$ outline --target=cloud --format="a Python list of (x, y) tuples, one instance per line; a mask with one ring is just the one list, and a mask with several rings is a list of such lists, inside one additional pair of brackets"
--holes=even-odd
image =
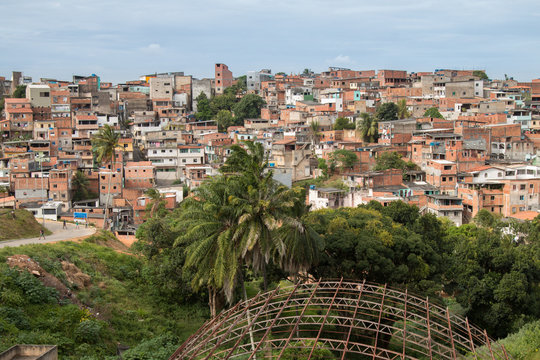
[(143, 52), (150, 54), (156, 54), (161, 52), (162, 50), (162, 49), (160, 45), (161, 44), (153, 43), (147, 46), (140, 49)]
[(354, 63), (348, 55), (341, 55), (341, 54), (331, 59), (327, 60), (327, 63), (338, 65), (350, 64)]

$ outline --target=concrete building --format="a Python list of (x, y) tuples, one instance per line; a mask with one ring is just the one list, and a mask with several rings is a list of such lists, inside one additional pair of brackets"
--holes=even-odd
[(247, 90), (259, 94), (261, 89), (261, 82), (265, 81), (269, 81), (272, 79), (271, 70), (267, 69), (264, 69), (260, 71), (248, 71), (246, 75), (246, 80)]
[(32, 107), (51, 107), (51, 90), (49, 85), (43, 84), (31, 84), (26, 86), (26, 97), (30, 102)]
[(203, 92), (209, 100), (214, 94), (213, 83), (213, 79), (203, 79), (199, 80), (197, 79), (193, 79), (192, 84), (192, 108), (195, 113), (197, 110), (197, 103), (196, 98)]
[(427, 208), (427, 212), (432, 213), (439, 217), (445, 217), (452, 221), (456, 226), (461, 226), (463, 221), (463, 206), (461, 198), (449, 195), (428, 195)]
[(150, 78), (150, 99), (165, 99), (172, 100), (174, 92), (174, 76), (165, 75), (161, 76)]
[(1, 353), (0, 354), (0, 360), (15, 360), (19, 359), (48, 360), (58, 360), (58, 351), (56, 345), (16, 345)]
[(315, 210), (329, 208), (335, 209), (344, 206), (344, 200), (346, 192), (344, 190), (333, 188), (316, 188), (314, 187), (309, 189), (308, 198), (308, 202), (312, 210)]

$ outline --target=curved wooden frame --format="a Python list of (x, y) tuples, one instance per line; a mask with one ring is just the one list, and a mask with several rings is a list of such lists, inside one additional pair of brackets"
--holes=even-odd
[(466, 318), (450, 313), (448, 309), (405, 291), (387, 286), (362, 282), (346, 281), (342, 279), (299, 284), (270, 291), (238, 304), (205, 323), (202, 328), (183, 343), (169, 360), (190, 359), (279, 359), (287, 349), (298, 348), (309, 350), (309, 356), (305, 359), (311, 359), (317, 348), (324, 348), (332, 351), (337, 358), (345, 359), (348, 353), (360, 354), (376, 359), (458, 359), (467, 354), (477, 359), (509, 359), (503, 346), (493, 342), (485, 331), (471, 325)]

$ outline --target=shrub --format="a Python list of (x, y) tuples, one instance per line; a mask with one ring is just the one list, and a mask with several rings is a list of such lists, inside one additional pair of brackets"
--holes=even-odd
[(75, 337), (76, 341), (84, 343), (93, 344), (97, 343), (101, 338), (102, 327), (101, 323), (92, 319), (91, 319), (80, 322), (75, 331)]

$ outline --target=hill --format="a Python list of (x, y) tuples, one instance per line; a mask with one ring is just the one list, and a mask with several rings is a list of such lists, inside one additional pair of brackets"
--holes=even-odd
[(199, 328), (208, 316), (206, 306), (197, 304), (185, 305), (160, 297), (147, 279), (144, 259), (122, 252), (112, 234), (101, 232), (79, 243), (69, 242), (34, 245), (0, 249), (0, 352), (17, 343), (58, 344), (61, 359), (100, 359), (115, 358), (118, 350), (131, 349), (123, 353), (123, 359), (167, 359), (180, 343)]
[[(22, 209), (14, 210), (14, 218), (11, 209), (0, 209), (0, 241), (7, 240), (25, 238), (38, 237), (42, 226), (29, 211)], [(45, 234), (47, 235), (51, 233), (45, 228)]]

